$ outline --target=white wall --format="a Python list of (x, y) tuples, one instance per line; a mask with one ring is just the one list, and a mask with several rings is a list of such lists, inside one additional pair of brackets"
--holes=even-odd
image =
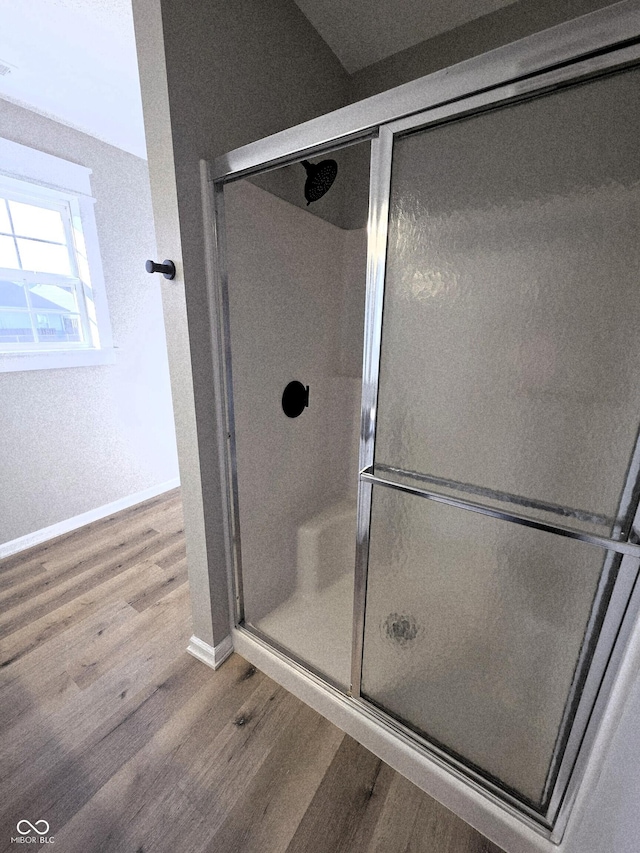
[[(255, 622), (292, 594), (295, 586), (297, 529), (329, 506), (348, 497), (356, 504), (358, 445), (366, 254), (365, 232), (344, 230), (245, 181), (230, 184), (225, 191), (225, 216), (227, 225), (232, 361), (243, 569), (246, 617)], [(281, 409), (281, 397), (286, 384), (295, 379), (310, 387), (309, 406), (297, 419), (288, 418)]]
[(0, 461), (0, 543), (4, 543), (173, 480), (178, 474), (163, 317), (158, 282), (144, 271), (144, 261), (156, 253), (147, 165), (144, 160), (8, 102), (0, 100), (0, 136), (91, 168), (91, 182), (112, 330), (117, 353), (116, 364), (0, 374), (0, 434), (2, 438)]

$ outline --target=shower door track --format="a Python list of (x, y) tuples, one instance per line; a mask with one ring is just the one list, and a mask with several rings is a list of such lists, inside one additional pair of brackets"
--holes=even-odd
[[(374, 473), (373, 466), (393, 135), (440, 124), (623, 70), (640, 62), (640, 0), (629, 0), (536, 35), (251, 144), (201, 166), (213, 346), (220, 459), (223, 476), (226, 548), (231, 590), (232, 634), (235, 648), (445, 804), (493, 838), (523, 836), (537, 849), (534, 838), (541, 836), (559, 844), (608, 703), (610, 693), (640, 610), (640, 588), (632, 558), (640, 557), (640, 544), (630, 540), (632, 530), (640, 524), (640, 517), (630, 520), (637, 507), (640, 446), (636, 443), (612, 537), (604, 537), (511, 512), (505, 513), (482, 501), (461, 500), (428, 488), (412, 487)], [(226, 258), (225, 253), (224, 184), (364, 140), (371, 139), (371, 157), (364, 356), (351, 690), (346, 696), (322, 675), (244, 623)], [(604, 568), (591, 619), (584, 642), (573, 691), (547, 782), (545, 810), (541, 812), (493, 780), (379, 709), (360, 694), (361, 683), (371, 495), (374, 483), (577, 539), (605, 548), (612, 556)]]

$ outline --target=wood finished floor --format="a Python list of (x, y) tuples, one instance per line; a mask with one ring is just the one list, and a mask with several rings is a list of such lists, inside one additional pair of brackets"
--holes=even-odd
[(427, 853), (497, 853), (501, 851), (344, 734), (235, 654), (216, 674), (184, 651), (191, 632), (180, 495), (174, 491), (0, 562), (0, 850), (30, 849), (10, 842), (19, 820), (48, 821), (56, 853)]

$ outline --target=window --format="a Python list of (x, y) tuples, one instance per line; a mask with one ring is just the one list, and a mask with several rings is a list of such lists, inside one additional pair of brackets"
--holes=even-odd
[(81, 273), (85, 281), (89, 279), (83, 236), (78, 227), (74, 228), (71, 201), (51, 193), (25, 190), (28, 185), (14, 182), (15, 190), (5, 182), (0, 182), (0, 347), (4, 350), (21, 350), (77, 347), (90, 345), (92, 341)]
[(104, 291), (92, 199), (89, 193), (88, 168), (0, 139), (0, 370), (18, 370), (103, 363), (114, 360)]

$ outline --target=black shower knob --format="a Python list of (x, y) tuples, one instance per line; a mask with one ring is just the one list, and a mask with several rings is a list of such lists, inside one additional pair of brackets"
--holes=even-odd
[(309, 404), (309, 386), (304, 385), (298, 381), (291, 381), (285, 388), (282, 397), (282, 407), (285, 414), (290, 418), (297, 418)]

